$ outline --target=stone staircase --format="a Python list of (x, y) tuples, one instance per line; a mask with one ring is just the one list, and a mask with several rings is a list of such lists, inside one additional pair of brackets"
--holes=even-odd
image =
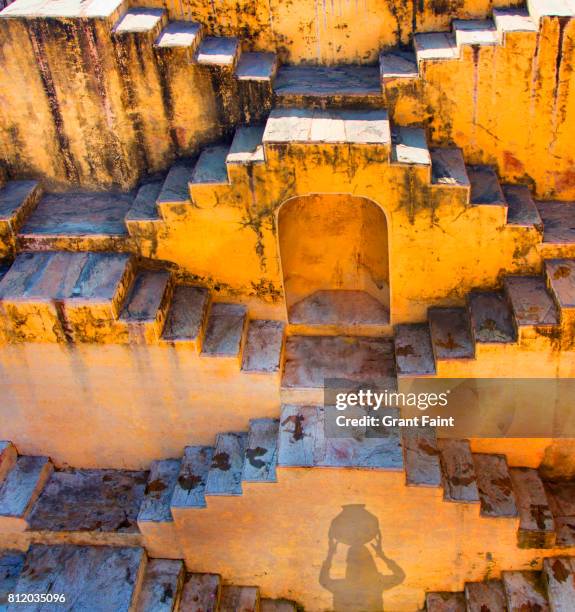
[(143, 548), (135, 547), (86, 546), (60, 545), (34, 545), (25, 553), (10, 551), (0, 551), (0, 606), (7, 611), (18, 610), (24, 606), (31, 611), (44, 609), (51, 604), (11, 603), (8, 598), (9, 594), (45, 594), (55, 598), (52, 606), (58, 607), (64, 604), (57, 596), (64, 595), (66, 609), (104, 611), (170, 612), (179, 610), (185, 612), (296, 612), (296, 604), (287, 600), (273, 600), (260, 597), (259, 587), (226, 584), (218, 574), (195, 573), (187, 571), (182, 560), (174, 559), (148, 558)]

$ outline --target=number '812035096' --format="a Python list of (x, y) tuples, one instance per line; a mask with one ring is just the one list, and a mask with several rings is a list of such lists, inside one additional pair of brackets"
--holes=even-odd
[(10, 593), (8, 596), (8, 603), (20, 604), (39, 603), (66, 603), (66, 598), (64, 594), (54, 593)]

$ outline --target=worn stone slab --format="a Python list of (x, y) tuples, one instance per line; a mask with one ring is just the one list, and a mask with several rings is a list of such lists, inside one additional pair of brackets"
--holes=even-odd
[(539, 230), (543, 230), (543, 222), (528, 187), (524, 185), (503, 185), (502, 188), (505, 199), (508, 205), (507, 222), (510, 225), (526, 227), (534, 227)]
[(233, 141), (226, 158), (226, 164), (241, 164), (260, 163), (264, 162), (264, 151), (262, 142), (265, 126), (241, 126), (236, 129)]
[(76, 18), (83, 17), (96, 19), (112, 16), (119, 11), (122, 4), (122, 0), (68, 0), (57, 2), (53, 0), (20, 0), (9, 5), (2, 13), (2, 18), (13, 17), (59, 17)]
[(421, 128), (405, 127), (396, 127), (392, 131), (392, 162), (396, 163), (416, 165), (430, 165), (431, 161), (430, 154), (427, 145), (425, 130)]
[(438, 447), (435, 429), (430, 427), (416, 427), (412, 428), (403, 428), (402, 433), (402, 441), (407, 485), (439, 487), (442, 481), (441, 477), (440, 452)]
[(510, 8), (508, 9), (493, 9), (493, 16), (496, 28), (502, 34), (509, 32), (538, 32), (538, 26), (530, 15), (528, 11), (522, 8)]
[(499, 292), (491, 292), (471, 291), (468, 296), (472, 334), (477, 343), (509, 343), (516, 341), (516, 331), (514, 326), (510, 307), (504, 295)]
[(283, 599), (274, 600), (264, 598), (260, 600), (260, 612), (297, 612), (297, 607), (295, 603), (291, 601)]
[(186, 575), (182, 595), (180, 606), (180, 610), (187, 612), (217, 612), (220, 598), (221, 580), (220, 575), (192, 573)]
[(158, 204), (179, 204), (190, 203), (189, 183), (192, 175), (193, 167), (189, 162), (184, 161), (180, 161), (172, 165), (165, 179), (159, 196), (157, 200)]
[(152, 32), (157, 28), (161, 26), (163, 22), (167, 20), (167, 15), (164, 9), (144, 7), (136, 7), (128, 10), (113, 28), (113, 34), (120, 35), (134, 33), (145, 33)]
[(0, 441), (0, 483), (2, 483), (7, 475), (15, 465), (18, 455), (15, 447), (10, 441)]
[(247, 317), (247, 310), (245, 306), (237, 304), (221, 303), (213, 303), (209, 313), (207, 325), (202, 348), (202, 354), (208, 356), (231, 357), (235, 357), (239, 356), (241, 350)]
[(359, 97), (368, 96), (380, 96), (382, 92), (378, 66), (352, 65), (324, 66), (306, 65), (284, 65), (279, 68), (273, 87), (277, 96), (310, 96), (315, 97), (334, 96)]
[(374, 109), (372, 110), (343, 110), (339, 111), (339, 116), (343, 119), (346, 137), (346, 142), (353, 144), (366, 144), (389, 145), (391, 142), (391, 134), (389, 121), (387, 111), (383, 109)]
[(457, 46), (468, 45), (495, 45), (499, 43), (499, 39), (497, 30), (493, 21), (489, 20), (459, 20), (455, 19), (452, 23)]
[(458, 502), (476, 502), (480, 500), (474, 463), (468, 440), (440, 439), (438, 443), (442, 472), (442, 481), (444, 489), (444, 497), (447, 501)]
[(229, 184), (226, 165), (226, 159), (230, 149), (228, 146), (214, 146), (203, 149), (192, 174), (191, 184)]
[(324, 428), (323, 413), (319, 406), (302, 406), (284, 405), (281, 412), (280, 423), (278, 455), (278, 465), (289, 467), (312, 467), (318, 462), (318, 456), (323, 456), (325, 452), (324, 445)]
[(570, 17), (575, 16), (575, 3), (571, 0), (527, 0), (527, 6), (530, 14), (537, 24), (542, 17), (549, 16)]
[(471, 188), (470, 197), (470, 203), (473, 205), (485, 205), (506, 206), (506, 201), (501, 188), (496, 172), (492, 167), (484, 165), (472, 165), (466, 167), (467, 173), (470, 183)]
[(156, 202), (162, 189), (163, 181), (155, 181), (143, 185), (139, 188), (133, 203), (126, 216), (126, 221), (145, 221), (150, 220), (155, 221), (160, 219)]
[(246, 341), (242, 356), (242, 371), (251, 372), (271, 373), (279, 371), (281, 363), (284, 340), (284, 332), (285, 326), (283, 322), (270, 320), (251, 320), (248, 325)]
[(575, 601), (575, 559), (568, 557), (552, 557), (544, 559), (543, 564), (543, 576), (550, 605), (552, 612), (557, 612), (568, 611), (573, 605)]
[(138, 533), (137, 517), (144, 495), (148, 473), (143, 471), (84, 469), (70, 469), (54, 472), (37, 502), (29, 518), (29, 528), (33, 531), (66, 532), (97, 532)]
[(41, 272), (29, 285), (22, 294), (21, 298), (26, 301), (45, 300), (62, 300), (72, 297), (74, 289), (85, 266), (89, 260), (89, 253), (54, 252), (49, 254), (49, 258), (46, 262)]
[(309, 140), (313, 115), (313, 110), (305, 108), (273, 108), (266, 123), (263, 139), (264, 143), (308, 142)]
[(575, 482), (571, 481), (561, 481), (557, 482), (547, 481), (544, 484), (550, 509), (554, 519), (556, 536), (556, 544), (560, 547), (575, 546)]
[(506, 600), (504, 588), (502, 582), (498, 580), (487, 580), (483, 582), (478, 582), (466, 583), (465, 588), (465, 595), (468, 612), (504, 612), (506, 609)]
[(219, 612), (255, 612), (259, 610), (259, 589), (256, 587), (228, 585), (223, 585), (221, 589), (221, 597), (220, 601)]
[(403, 324), (395, 326), (395, 351), (398, 376), (424, 376), (436, 374), (435, 363), (428, 324)]
[(236, 496), (242, 494), (242, 479), (245, 457), (245, 452), (248, 440), (248, 432), (233, 432), (218, 435), (210, 469), (207, 477), (205, 495), (232, 495)]
[(275, 419), (258, 419), (250, 421), (250, 428), (245, 457), (243, 476), (243, 481), (254, 482), (276, 482), (276, 468), (278, 457), (279, 420)]
[(153, 270), (142, 270), (137, 275), (132, 290), (123, 310), (120, 318), (128, 323), (139, 323), (152, 322), (156, 321), (160, 309), (163, 303), (171, 281), (170, 273), (165, 271)]
[(181, 560), (161, 559), (150, 559), (148, 562), (135, 612), (172, 612), (174, 609), (183, 585), (185, 573), (184, 565)]
[(545, 592), (545, 587), (540, 572), (530, 571), (505, 571), (501, 573), (506, 595), (508, 611), (513, 612), (520, 612), (524, 610), (536, 610), (539, 612), (546, 612), (550, 610)]
[(16, 585), (24, 564), (25, 554), (17, 551), (4, 551), (0, 550), (0, 612), (6, 612), (8, 601), (8, 594), (16, 592)]
[(575, 202), (553, 201), (537, 201), (536, 205), (543, 223), (543, 242), (547, 244), (564, 245), (575, 244)]
[(430, 150), (430, 154), (432, 166), (432, 182), (439, 185), (465, 188), (470, 186), (470, 184), (462, 152), (459, 148), (435, 148)]
[(556, 540), (553, 518), (543, 484), (536, 470), (528, 468), (511, 468), (509, 471), (515, 495), (520, 521), (518, 533), (518, 546), (522, 548), (548, 548), (553, 546)]
[(456, 592), (440, 592), (438, 593), (428, 593), (426, 597), (426, 612), (467, 612), (464, 593)]
[(195, 50), (201, 39), (202, 24), (189, 21), (170, 21), (162, 31), (153, 45), (159, 48), (182, 48)]
[[(548, 282), (557, 302), (562, 309), (575, 308), (575, 259), (555, 259), (551, 260), (545, 260), (544, 264)], [(2, 285), (0, 283), (0, 291)]]
[(436, 32), (438, 33), (423, 33), (414, 35), (414, 44), (418, 63), (425, 61), (451, 60), (459, 57), (459, 52), (456, 44), (455, 37), (449, 33)]
[(258, 81), (271, 81), (277, 70), (277, 57), (275, 53), (255, 52), (246, 52), (241, 54), (237, 64), (235, 74), (237, 79), (241, 80)]
[(172, 522), (173, 520), (170, 509), (170, 505), (180, 471), (181, 463), (180, 459), (166, 459), (152, 462), (148, 479), (145, 489), (144, 495), (137, 519), (138, 523), (143, 522)]
[(51, 253), (39, 252), (19, 253), (10, 268), (0, 281), (0, 299), (4, 300), (21, 297), (40, 277), (43, 273), (45, 266), (52, 256)]
[(26, 518), (32, 507), (41, 493), (47, 480), (49, 479), (53, 469), (52, 463), (48, 457), (32, 456), (20, 456), (0, 486), (0, 516), (15, 518)]
[(555, 303), (548, 291), (544, 278), (540, 276), (507, 276), (504, 280), (504, 286), (512, 306), (514, 318), (518, 326), (546, 326), (559, 324), (559, 314)]
[(473, 458), (481, 506), (481, 514), (490, 517), (515, 517), (518, 513), (512, 484), (505, 455), (473, 453)]
[(210, 294), (206, 288), (186, 285), (177, 285), (175, 288), (163, 333), (163, 339), (172, 342), (190, 342), (195, 343), (199, 346), (200, 338), (204, 325), (205, 319), (210, 301)]
[[(65, 609), (95, 612), (127, 612), (135, 609), (136, 601), (144, 575), (146, 564), (146, 556), (143, 548), (113, 547), (106, 546), (32, 545), (27, 555), (25, 563), (16, 588), (18, 593), (61, 593), (66, 595)], [(38, 612), (52, 606), (44, 604), (26, 605), (27, 610)], [(9, 612), (15, 612), (22, 607), (17, 604), (8, 607)], [(57, 609), (58, 605), (54, 604), (53, 609)]]
[(185, 447), (184, 455), (181, 461), (180, 471), (177, 480), (172, 497), (171, 504), (171, 508), (202, 508), (206, 506), (205, 495), (205, 490), (207, 477), (212, 461), (214, 450), (212, 447), (203, 446)]
[(310, 134), (310, 141), (316, 143), (341, 143), (346, 141), (346, 137), (344, 121), (339, 113), (330, 110), (316, 109), (313, 116)]
[(24, 209), (28, 212), (30, 204), (34, 205), (40, 195), (41, 191), (40, 185), (37, 181), (31, 180), (24, 180), (20, 181), (8, 181), (0, 190), (0, 221), (11, 221), (15, 220), (20, 210)]
[(196, 59), (197, 63), (204, 65), (221, 66), (232, 66), (235, 62), (240, 50), (239, 42), (237, 38), (215, 37), (210, 36), (203, 39), (199, 47)]
[(468, 311), (463, 308), (431, 308), (428, 312), (429, 327), (434, 355), (437, 360), (446, 359), (474, 359), (474, 343), (471, 335)]
[(382, 51), (379, 58), (380, 68), (380, 75), (383, 80), (388, 79), (413, 79), (419, 77), (417, 59), (414, 52), (410, 51), (405, 51), (397, 49), (387, 51)]

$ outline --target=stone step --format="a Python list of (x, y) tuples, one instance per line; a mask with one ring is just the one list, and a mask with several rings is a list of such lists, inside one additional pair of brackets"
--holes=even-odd
[(537, 201), (536, 205), (543, 224), (543, 243), (559, 246), (566, 246), (575, 244), (575, 202), (553, 201)]
[(513, 321), (511, 309), (504, 295), (500, 292), (472, 291), (468, 295), (472, 335), (476, 343), (487, 344), (495, 344), (516, 342), (516, 332)]
[(555, 303), (547, 288), (544, 277), (539, 276), (507, 276), (504, 280), (504, 287), (513, 311), (513, 315), (517, 326), (520, 330), (527, 327), (546, 327), (559, 325), (559, 314)]
[(235, 74), (237, 79), (241, 81), (258, 81), (271, 82), (274, 78), (278, 69), (278, 60), (275, 53), (261, 52), (247, 52), (242, 53), (237, 64)]
[(391, 132), (392, 140), (392, 148), (391, 159), (392, 163), (429, 166), (431, 163), (430, 153), (427, 144), (427, 140), (425, 130), (421, 128), (405, 127), (401, 127), (395, 126)]
[(228, 165), (242, 164), (243, 165), (257, 163), (264, 163), (265, 159), (263, 144), (263, 138), (265, 126), (241, 126), (236, 129), (231, 147), (228, 152), (225, 162)]
[(248, 436), (247, 432), (231, 432), (233, 433), (218, 434), (210, 468), (207, 478), (205, 491), (205, 495), (225, 495), (238, 496), (242, 494), (242, 477)]
[(221, 589), (221, 595), (219, 608), (219, 612), (255, 612), (259, 610), (259, 589), (256, 587), (228, 585), (223, 585)]
[(473, 459), (481, 507), (481, 515), (491, 517), (515, 517), (518, 513), (510, 475), (506, 459), (504, 455), (473, 453)]
[(554, 522), (556, 535), (556, 545), (559, 547), (566, 547), (575, 546), (575, 483), (572, 479), (571, 481), (557, 481), (559, 482), (547, 481), (544, 483), (546, 495)]
[(241, 47), (237, 38), (231, 37), (221, 37), (207, 36), (200, 43), (196, 56), (196, 60), (198, 64), (208, 66), (223, 68), (234, 68), (241, 53)]
[(435, 148), (430, 150), (430, 154), (432, 167), (432, 183), (437, 185), (462, 188), (466, 189), (470, 187), (470, 184), (462, 152), (459, 148)]
[(171, 500), (171, 506), (172, 512), (176, 509), (201, 508), (206, 507), (205, 490), (208, 473), (211, 466), (214, 452), (212, 447), (203, 446), (185, 447), (183, 458), (181, 461), (180, 470)]
[(3, 185), (0, 191), (0, 255), (5, 255), (11, 252), (15, 247), (15, 237), (25, 220), (37, 206), (42, 194), (42, 189), (38, 181), (28, 180), (10, 181)]
[(229, 146), (224, 145), (222, 146), (213, 146), (203, 149), (195, 166), (191, 179), (191, 187), (198, 185), (227, 185), (229, 182), (226, 164), (226, 159), (230, 150)]
[(545, 587), (540, 572), (530, 571), (504, 571), (502, 574), (502, 579), (505, 591), (507, 606), (510, 611), (520, 610), (537, 610), (541, 612), (546, 612), (550, 610), (545, 592)]
[(463, 20), (455, 19), (452, 23), (453, 32), (455, 36), (456, 44), (459, 48), (465, 45), (494, 45), (499, 44), (499, 38), (497, 30), (493, 21), (489, 20)]
[(136, 35), (155, 40), (166, 25), (168, 21), (168, 17), (167, 13), (164, 9), (144, 7), (135, 7), (129, 9), (120, 19), (116, 24), (112, 30), (113, 36), (121, 38), (127, 36)]
[(275, 600), (264, 598), (260, 599), (260, 612), (297, 612), (297, 607), (295, 603), (291, 601), (282, 599)]
[(575, 559), (567, 557), (552, 557), (544, 559), (543, 564), (543, 576), (550, 605), (551, 611), (556, 612), (567, 611), (572, 607), (575, 600)]
[(528, 11), (522, 8), (510, 8), (506, 9), (494, 9), (493, 14), (495, 25), (502, 40), (506, 34), (512, 32), (529, 32), (536, 33), (538, 30), (538, 26), (530, 15)]
[(210, 357), (229, 357), (239, 359), (242, 351), (247, 321), (247, 309), (244, 305), (225, 303), (213, 303), (209, 313), (201, 354)]
[[(135, 609), (146, 569), (147, 558), (143, 548), (134, 547), (86, 546), (60, 545), (52, 546), (34, 544), (30, 547), (15, 590), (19, 593), (52, 593), (64, 594), (66, 598), (65, 609), (76, 610), (127, 612)], [(36, 610), (49, 608), (57, 609), (64, 604), (39, 604), (32, 608)], [(14, 604), (14, 609), (20, 608)]]
[(502, 581), (498, 580), (487, 580), (483, 582), (476, 582), (466, 583), (465, 588), (465, 598), (468, 612), (484, 612), (491, 611), (495, 612), (500, 611), (504, 612), (506, 609), (506, 601), (505, 592)]
[(426, 596), (426, 612), (467, 612), (464, 592), (439, 592), (437, 593), (428, 593)]
[(275, 419), (257, 419), (250, 421), (250, 427), (245, 456), (243, 475), (243, 480), (247, 482), (276, 482), (276, 468), (278, 457), (279, 420)]
[(205, 574), (193, 573), (186, 576), (179, 609), (183, 612), (218, 612), (220, 599), (221, 585), (221, 576), (213, 574)]
[(181, 461), (178, 459), (167, 459), (152, 462), (148, 479), (137, 519), (139, 525), (144, 522), (153, 522), (158, 523), (173, 522), (173, 520), (170, 509), (172, 497), (176, 486), (181, 467)]
[(451, 33), (435, 32), (416, 34), (414, 37), (414, 44), (417, 61), (420, 66), (422, 62), (433, 61), (441, 61), (457, 59), (459, 57), (459, 53), (455, 38)]
[(17, 452), (15, 447), (10, 441), (0, 441), (0, 484), (4, 481), (7, 475), (13, 468), (17, 460)]
[(419, 77), (417, 59), (413, 51), (406, 51), (399, 49), (392, 49), (390, 50), (382, 51), (379, 58), (380, 72), (380, 77), (383, 82), (398, 79), (415, 79)]
[(523, 185), (503, 185), (502, 190), (508, 206), (507, 221), (509, 225), (525, 227), (534, 227), (539, 231), (543, 231), (543, 223), (536, 205), (527, 186)]
[(438, 443), (442, 472), (442, 480), (444, 491), (444, 499), (453, 502), (480, 502), (475, 467), (468, 440), (440, 439)]
[(520, 521), (518, 533), (518, 547), (523, 548), (551, 548), (555, 544), (556, 536), (553, 519), (543, 484), (536, 470), (527, 468), (511, 468), (509, 471), (515, 496)]
[(395, 326), (395, 352), (398, 377), (427, 376), (434, 375), (436, 371), (433, 351), (429, 327), (427, 323), (422, 324), (404, 324)]
[(14, 551), (0, 551), (0, 611), (7, 612), (8, 596), (16, 592), (16, 587), (19, 577), (24, 565), (25, 557), (25, 553)]
[(190, 162), (184, 161), (180, 161), (171, 166), (162, 186), (157, 202), (158, 207), (163, 214), (174, 208), (181, 214), (183, 208), (191, 203), (189, 187), (194, 167)]
[(536, 24), (539, 24), (540, 19), (547, 16), (571, 17), (575, 16), (575, 5), (569, 0), (527, 0), (527, 6), (530, 14)]
[(143, 221), (159, 221), (160, 217), (156, 202), (159, 196), (163, 186), (163, 181), (155, 181), (143, 185), (139, 188), (133, 203), (125, 218), (129, 231), (131, 226)]
[(20, 456), (17, 460), (0, 485), (0, 517), (11, 518), (26, 520), (31, 510), (43, 489), (46, 482), (50, 477), (53, 467), (49, 458), (36, 456)]
[(416, 427), (403, 429), (402, 443), (407, 485), (440, 487), (442, 482), (441, 475), (440, 456), (435, 429), (430, 427)]
[(429, 326), (435, 361), (453, 359), (473, 359), (475, 354), (473, 338), (471, 334), (468, 310), (463, 308), (430, 308), (428, 312)]
[(181, 560), (161, 559), (150, 559), (147, 564), (139, 597), (136, 605), (135, 612), (171, 612), (176, 609), (176, 605), (179, 601), (181, 591), (183, 587), (185, 572), (184, 564)]
[(176, 284), (162, 335), (164, 341), (192, 348), (198, 353), (201, 349), (203, 336), (207, 320), (207, 314), (210, 303), (210, 293), (206, 288)]
[(203, 37), (202, 24), (189, 21), (171, 21), (161, 32), (154, 44), (157, 49), (164, 50), (174, 50), (183, 49), (191, 55), (195, 54)]
[(470, 203), (475, 206), (480, 205), (486, 205), (507, 207), (507, 204), (500, 185), (499, 180), (495, 171), (492, 167), (484, 165), (468, 165), (466, 168), (470, 183), (471, 188), (470, 197)]
[(264, 320), (251, 320), (248, 324), (245, 346), (242, 355), (242, 371), (256, 373), (272, 373), (279, 372), (282, 364), (285, 325), (282, 321)]
[(552, 259), (550, 260), (545, 260), (545, 270), (547, 283), (557, 304), (561, 310), (570, 310), (575, 308), (575, 259)]

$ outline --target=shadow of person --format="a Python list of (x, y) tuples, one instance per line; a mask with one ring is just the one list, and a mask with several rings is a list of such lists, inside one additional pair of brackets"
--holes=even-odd
[[(329, 531), (329, 541), (327, 557), (322, 565), (319, 578), (320, 585), (333, 594), (333, 612), (383, 612), (383, 592), (391, 589), (403, 582), (406, 575), (399, 565), (385, 555), (382, 548), (381, 536), (378, 518), (366, 510), (364, 504), (344, 505), (342, 511), (332, 522)], [(347, 552), (345, 578), (332, 578), (331, 573), (334, 556), (340, 543), (350, 547)], [(377, 557), (387, 565), (390, 574), (383, 574), (379, 572), (376, 562)]]

